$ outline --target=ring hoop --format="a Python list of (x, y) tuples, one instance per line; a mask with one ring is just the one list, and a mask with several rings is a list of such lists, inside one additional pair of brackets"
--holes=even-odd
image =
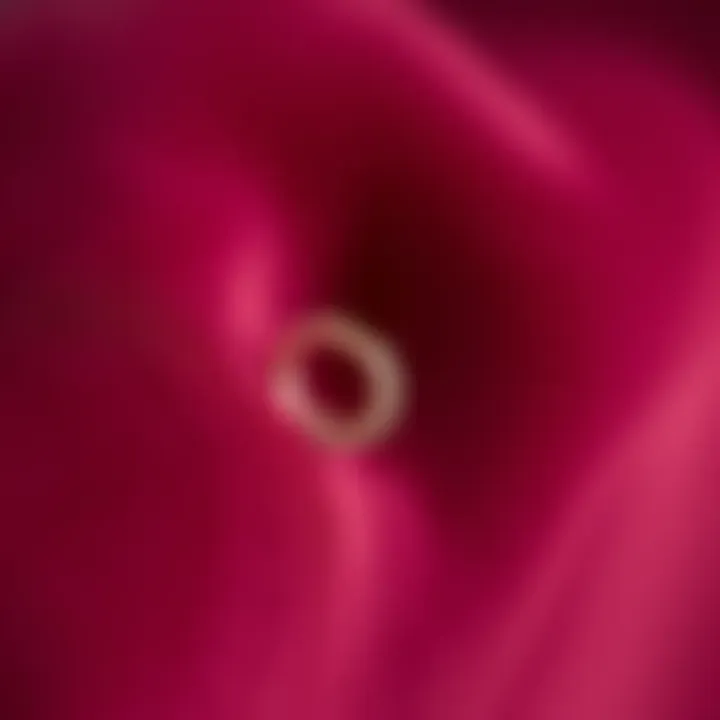
[[(273, 369), (271, 380), (271, 393), (279, 408), (310, 435), (326, 444), (347, 449), (357, 449), (382, 442), (397, 428), (405, 413), (407, 402), (407, 374), (397, 351), (374, 329), (339, 312), (328, 310), (306, 318), (295, 326), (281, 345)], [(347, 416), (332, 412), (315, 398), (311, 392), (308, 374), (308, 359), (319, 351), (330, 351), (349, 361), (360, 375), (366, 388), (366, 400), (356, 412)]]

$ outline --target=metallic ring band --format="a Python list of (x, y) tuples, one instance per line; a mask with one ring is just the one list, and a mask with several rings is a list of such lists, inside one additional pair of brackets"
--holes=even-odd
[[(273, 371), (271, 391), (279, 407), (310, 435), (326, 444), (347, 449), (357, 449), (384, 441), (397, 427), (404, 415), (407, 403), (407, 374), (398, 354), (388, 341), (373, 329), (336, 311), (324, 311), (303, 320), (293, 329), (281, 345)], [(307, 360), (314, 353), (321, 350), (331, 351), (350, 361), (361, 375), (367, 388), (366, 400), (356, 413), (347, 417), (332, 413), (312, 397), (307, 378)]]

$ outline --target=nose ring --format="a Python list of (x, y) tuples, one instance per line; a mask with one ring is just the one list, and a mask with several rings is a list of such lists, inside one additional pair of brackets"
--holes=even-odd
[[(271, 370), (270, 389), (275, 407), (310, 436), (325, 445), (344, 450), (357, 450), (383, 442), (398, 428), (405, 415), (408, 398), (408, 374), (400, 355), (392, 343), (373, 328), (339, 311), (325, 310), (306, 317), (292, 327), (280, 344)], [(332, 352), (350, 364), (360, 376), (366, 388), (365, 400), (355, 412), (347, 415), (337, 413), (326, 407), (311, 392), (308, 366), (310, 358), (318, 352)]]

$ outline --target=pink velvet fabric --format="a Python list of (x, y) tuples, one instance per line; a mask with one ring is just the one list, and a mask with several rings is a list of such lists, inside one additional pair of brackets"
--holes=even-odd
[[(0, 718), (17, 720), (711, 720), (720, 716), (718, 688), (720, 507), (718, 503), (720, 132), (715, 95), (659, 53), (548, 25), (494, 36), (497, 48), (414, 3), (307, 0), (206, 2), (64, 3), (9, 12), (0, 32), (0, 219), (2, 414), (0, 525)], [(412, 368), (413, 406), (408, 422), (387, 445), (349, 456), (321, 447), (279, 418), (267, 401), (266, 363), (288, 322), (327, 304), (355, 313), (396, 340)]]

